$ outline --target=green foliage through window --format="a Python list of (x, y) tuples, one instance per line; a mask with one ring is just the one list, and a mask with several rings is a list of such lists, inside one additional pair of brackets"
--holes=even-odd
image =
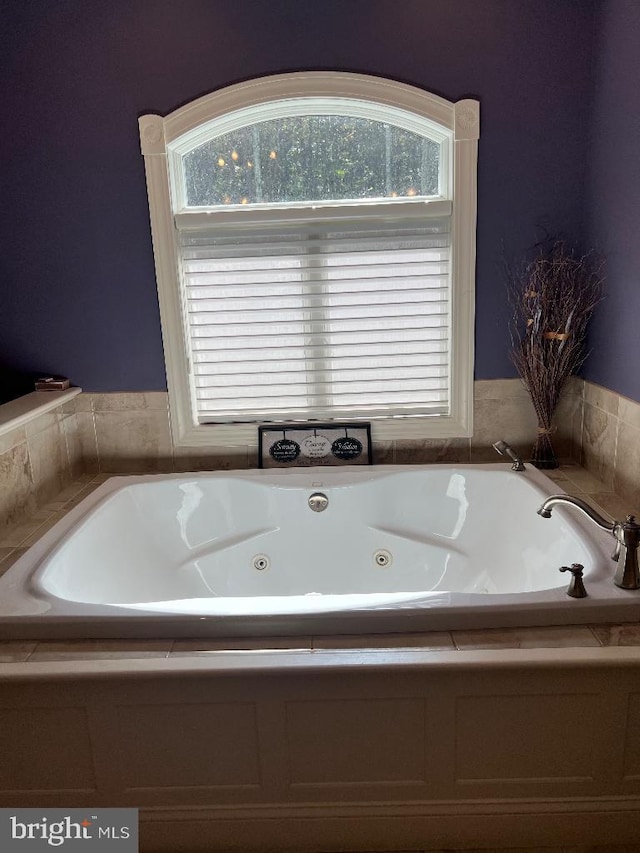
[(275, 119), (249, 125), (204, 143), (184, 156), (183, 163), (188, 207), (337, 200), (335, 201), (437, 196), (440, 146), (431, 139), (390, 124), (363, 118), (337, 115), (311, 115)]

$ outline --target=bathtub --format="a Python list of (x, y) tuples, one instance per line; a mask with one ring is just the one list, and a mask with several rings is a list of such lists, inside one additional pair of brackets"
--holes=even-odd
[[(533, 467), (517, 474), (501, 463), (488, 465), (379, 466), (114, 477), (107, 481), (52, 528), (0, 579), (0, 636), (7, 638), (118, 637), (183, 637), (395, 632), (637, 620), (640, 616), (640, 593), (621, 590), (613, 585), (612, 539), (577, 512), (557, 507), (548, 521), (535, 513), (544, 498), (559, 488)], [(588, 598), (574, 599), (566, 595), (569, 578), (559, 567), (582, 562)]]

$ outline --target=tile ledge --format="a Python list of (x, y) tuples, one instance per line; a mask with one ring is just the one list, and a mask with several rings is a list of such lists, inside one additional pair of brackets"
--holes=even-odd
[(61, 391), (35, 391), (7, 403), (0, 405), (0, 436), (22, 426), (43, 414), (56, 408), (80, 394), (82, 390), (78, 386)]
[(579, 665), (587, 668), (607, 666), (618, 668), (637, 668), (640, 663), (640, 647), (585, 647), (580, 648), (502, 649), (460, 651), (456, 650), (432, 651), (419, 649), (311, 650), (276, 650), (260, 652), (225, 651), (209, 656), (185, 655), (162, 657), (41, 661), (35, 660), (0, 663), (0, 685), (13, 681), (29, 682), (55, 678), (77, 680), (85, 678), (95, 679), (156, 677), (168, 675), (197, 676), (202, 673), (243, 674), (250, 672), (279, 672), (287, 674), (293, 671), (384, 670), (395, 673), (400, 669), (456, 671), (468, 669), (509, 669), (514, 667), (559, 669)]

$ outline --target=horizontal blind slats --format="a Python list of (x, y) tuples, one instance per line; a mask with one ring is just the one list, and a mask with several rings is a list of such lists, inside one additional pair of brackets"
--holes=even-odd
[[(214, 365), (209, 363), (193, 365), (197, 383), (208, 378), (254, 376), (258, 374), (262, 376), (288, 374), (304, 369), (307, 374), (323, 374), (326, 369), (309, 367), (307, 360), (300, 359), (274, 360), (265, 361), (244, 359), (240, 362), (225, 362)], [(339, 368), (341, 375), (348, 372), (377, 371), (396, 371), (400, 373), (404, 371), (412, 371), (419, 375), (428, 376), (442, 370), (446, 375), (447, 361), (446, 356), (437, 356), (430, 360), (414, 359), (410, 362), (399, 358), (388, 357), (384, 359), (376, 358), (367, 361), (363, 359), (345, 359), (335, 360), (335, 369)]]
[[(245, 388), (249, 389), (266, 388), (285, 388), (289, 386), (305, 384), (301, 380), (312, 380), (315, 389), (320, 389), (323, 394), (332, 389), (336, 395), (344, 391), (347, 385), (351, 388), (356, 387), (358, 378), (341, 371), (328, 373), (316, 372), (307, 374), (273, 373), (267, 377), (247, 374), (216, 381), (200, 379), (196, 384), (197, 394), (205, 398), (212, 398), (219, 392)], [(429, 375), (409, 370), (389, 374), (382, 371), (372, 374), (367, 382), (367, 388), (384, 390), (387, 379), (402, 380), (404, 390), (413, 387), (414, 390), (440, 388), (446, 387), (446, 374), (434, 372)]]
[(179, 231), (186, 314), (198, 421), (223, 421), (355, 416), (377, 417), (448, 412), (449, 384), (448, 347), (450, 303), (448, 218), (425, 220), (366, 217), (357, 222), (265, 223), (246, 228), (211, 223), (197, 229)]
[[(199, 289), (192, 289), (188, 300), (189, 306), (196, 310), (201, 307), (206, 309), (208, 301), (213, 306), (227, 306), (231, 309), (240, 310), (253, 305), (262, 305), (267, 299), (269, 305), (300, 306), (300, 298), (304, 295), (302, 287), (280, 293), (276, 287), (269, 288), (267, 293), (254, 290), (244, 286), (231, 288), (223, 285)], [(411, 282), (400, 280), (395, 288), (382, 290), (368, 286), (366, 282), (360, 282), (360, 287), (350, 287), (349, 289), (323, 288), (323, 300), (330, 305), (348, 304), (353, 301), (366, 299), (367, 303), (398, 302), (413, 298), (448, 298), (448, 289), (444, 283), (445, 279), (439, 276), (439, 280), (432, 285), (411, 286)]]
[[(191, 316), (190, 320), (197, 324), (197, 318), (209, 315), (213, 317), (228, 316), (245, 316), (257, 313), (276, 312), (285, 316), (289, 312), (298, 315), (308, 313), (312, 310), (314, 297), (310, 296), (311, 308), (307, 309), (300, 305), (300, 300), (288, 297), (284, 299), (244, 300), (239, 304), (235, 304), (230, 300), (222, 300), (218, 299), (189, 301), (188, 311)], [(448, 293), (443, 287), (432, 293), (424, 294), (422, 300), (415, 294), (403, 301), (399, 301), (395, 294), (386, 294), (386, 298), (376, 298), (369, 301), (351, 299), (343, 300), (315, 297), (321, 306), (329, 314), (346, 310), (360, 310), (364, 311), (376, 309), (388, 311), (395, 309), (401, 310), (417, 306), (448, 305)]]
[[(265, 285), (294, 286), (302, 284), (308, 286), (312, 282), (327, 283), (328, 287), (338, 287), (343, 283), (349, 284), (353, 281), (366, 282), (370, 288), (374, 285), (381, 288), (393, 286), (393, 282), (401, 274), (402, 279), (414, 282), (425, 281), (428, 277), (439, 279), (447, 274), (448, 270), (442, 263), (428, 275), (423, 264), (418, 263), (404, 267), (400, 265), (387, 267), (369, 265), (360, 267), (342, 268), (335, 270), (312, 268), (285, 270), (275, 270), (271, 273), (259, 271), (229, 271), (201, 272), (193, 275), (186, 270), (187, 276), (196, 275), (200, 278), (199, 284), (194, 282), (193, 287), (223, 285), (231, 288), (240, 285)], [(208, 279), (204, 282), (205, 274)], [(336, 272), (343, 273), (336, 276)]]
[(196, 330), (202, 327), (214, 328), (233, 325), (245, 327), (249, 321), (255, 327), (276, 322), (283, 328), (288, 325), (298, 327), (302, 324), (310, 327), (318, 323), (332, 323), (358, 321), (363, 325), (367, 325), (366, 321), (383, 319), (390, 320), (401, 320), (405, 317), (422, 318), (437, 318), (448, 309), (448, 300), (433, 300), (427, 303), (411, 302), (406, 304), (364, 305), (348, 305), (343, 308), (332, 307), (322, 311), (312, 308), (305, 310), (288, 308), (274, 311), (267, 307), (262, 311), (253, 309), (241, 312), (229, 311), (217, 311), (191, 312), (189, 319), (190, 325)]
[[(345, 358), (362, 356), (369, 357), (384, 355), (394, 356), (401, 353), (413, 355), (440, 353), (448, 354), (448, 341), (445, 330), (436, 330), (441, 335), (430, 340), (422, 340), (406, 337), (399, 341), (394, 341), (393, 351), (388, 351), (387, 342), (377, 339), (373, 341), (362, 340), (356, 341), (350, 340), (340, 347), (341, 357)], [(193, 364), (214, 364), (237, 363), (257, 358), (264, 363), (264, 359), (257, 354), (262, 352), (262, 348), (249, 341), (245, 346), (238, 339), (227, 341), (204, 341), (201, 348), (192, 348)], [(281, 346), (270, 353), (270, 360), (276, 363), (282, 359), (321, 354), (326, 351), (326, 345), (295, 342), (288, 346)]]
[[(265, 347), (274, 344), (274, 339), (280, 337), (284, 338), (312, 336), (328, 333), (329, 328), (320, 328), (320, 324), (306, 332), (302, 327), (305, 323), (294, 324), (278, 323), (268, 320), (254, 322), (251, 326), (241, 323), (217, 325), (213, 324), (191, 325), (192, 336), (199, 339), (224, 338), (263, 338)], [(388, 339), (388, 334), (422, 330), (426, 335), (431, 328), (437, 333), (440, 328), (440, 316), (431, 314), (421, 315), (414, 314), (407, 317), (394, 317), (392, 323), (384, 319), (368, 318), (367, 331), (371, 332), (384, 333)], [(331, 323), (332, 340), (340, 340), (340, 335), (351, 333), (362, 336), (363, 330), (360, 318), (351, 318), (337, 319)], [(308, 325), (313, 325), (310, 321)]]
[[(443, 340), (448, 340), (447, 330), (439, 327), (423, 330), (420, 326), (413, 329), (389, 330), (378, 331), (374, 337), (368, 332), (349, 332), (339, 333), (334, 331), (331, 336), (331, 346), (341, 348), (350, 347), (357, 349), (359, 345), (379, 343), (398, 345), (409, 340), (420, 340), (426, 343), (436, 343)], [(287, 346), (296, 346), (300, 348), (307, 348), (305, 337), (295, 333), (268, 335), (265, 331), (262, 335), (253, 337), (248, 334), (195, 338), (191, 341), (194, 352), (204, 352), (210, 350), (227, 350), (249, 348), (265, 350), (265, 346), (277, 349)], [(315, 348), (319, 357), (328, 344), (325, 338), (324, 342), (315, 339), (308, 341), (308, 348)], [(420, 339), (416, 338), (415, 332), (424, 332)], [(202, 345), (202, 350), (198, 349), (198, 345)]]
[(376, 408), (371, 405), (367, 406), (357, 405), (346, 407), (329, 406), (325, 407), (306, 406), (302, 408), (269, 406), (261, 409), (255, 407), (247, 412), (219, 409), (215, 412), (200, 410), (197, 417), (197, 422), (202, 425), (209, 424), (245, 424), (296, 422), (343, 420), (354, 420), (373, 421), (389, 417), (404, 418), (436, 416), (448, 414), (449, 409), (448, 404), (435, 402), (431, 405), (413, 405), (403, 406), (397, 403), (390, 407)]
[[(317, 393), (314, 397), (326, 401), (326, 405), (344, 406), (369, 404), (376, 405), (390, 405), (395, 400), (404, 403), (411, 400), (422, 404), (430, 395), (435, 402), (441, 403), (447, 400), (446, 391), (417, 389), (413, 392), (400, 389), (391, 392), (387, 390), (381, 391), (371, 390), (357, 391), (337, 397), (333, 394), (327, 394)], [(211, 400), (198, 398), (203, 411), (215, 411), (226, 403), (232, 401), (235, 408), (239, 411), (249, 411), (263, 404), (265, 400), (269, 400), (270, 394), (260, 395), (255, 397), (245, 396), (239, 400), (235, 395), (221, 396)], [(272, 396), (278, 406), (299, 406), (301, 401), (307, 401), (309, 397), (305, 387), (301, 385), (298, 394), (290, 392), (284, 393), (280, 390), (274, 392)], [(227, 408), (232, 411), (232, 406)]]
[[(446, 399), (446, 389), (434, 384), (423, 387), (417, 383), (395, 391), (391, 391), (386, 387), (374, 386), (362, 391), (353, 390), (340, 393), (319, 389), (313, 396), (319, 399), (325, 399), (339, 405), (343, 402), (355, 402), (359, 400), (389, 403), (393, 399), (406, 399), (413, 392), (418, 395), (418, 399), (422, 399), (421, 395), (431, 392), (437, 394), (439, 400)], [(270, 386), (259, 389), (260, 393), (252, 394), (248, 392), (243, 395), (240, 406), (251, 408), (262, 400), (273, 398), (280, 401), (285, 400), (307, 400), (309, 396), (306, 385), (301, 383), (297, 385), (283, 386)], [(224, 389), (218, 393), (209, 395), (198, 392), (196, 396), (199, 402), (206, 403), (213, 402), (214, 406), (218, 406), (227, 401), (237, 401), (237, 395), (230, 389), (228, 394)]]

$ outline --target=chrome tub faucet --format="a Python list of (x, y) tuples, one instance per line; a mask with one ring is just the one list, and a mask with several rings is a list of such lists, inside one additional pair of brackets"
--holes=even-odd
[(553, 506), (562, 505), (573, 507), (581, 511), (599, 527), (607, 532), (611, 533), (617, 544), (611, 558), (619, 564), (614, 577), (614, 584), (623, 589), (634, 590), (640, 588), (640, 572), (638, 558), (638, 551), (640, 547), (640, 526), (633, 515), (626, 516), (625, 522), (613, 521), (609, 522), (592, 509), (586, 502), (578, 498), (567, 495), (553, 495), (546, 499), (538, 511), (543, 518), (551, 518)]

